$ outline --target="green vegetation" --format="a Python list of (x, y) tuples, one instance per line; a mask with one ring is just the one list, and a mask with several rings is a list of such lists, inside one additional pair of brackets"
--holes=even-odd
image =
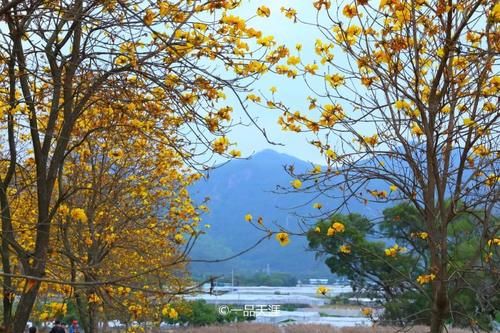
[[(203, 326), (217, 324), (236, 322), (241, 322), (256, 319), (253, 317), (244, 317), (242, 311), (228, 311), (226, 315), (220, 313), (217, 305), (208, 304), (203, 300), (198, 300), (194, 301), (186, 302), (179, 306), (181, 310), (177, 319), (168, 319), (168, 323), (175, 323), (188, 324), (192, 326)], [(239, 309), (239, 307), (234, 307), (235, 309)], [(231, 310), (233, 307), (229, 307)]]
[[(430, 295), (433, 278), (429, 258), (428, 244), (431, 240), (431, 236), (423, 231), (423, 224), (417, 210), (410, 204), (403, 203), (394, 207), (385, 209), (383, 213), (383, 222), (376, 224), (360, 214), (336, 215), (330, 220), (324, 220), (317, 223), (319, 230), (327, 230), (334, 220), (345, 225), (345, 231), (332, 236), (313, 230), (308, 233), (310, 247), (326, 257), (326, 263), (333, 273), (347, 277), (351, 282), (354, 290), (358, 297), (376, 297), (384, 308), (382, 322), (401, 325), (412, 324), (424, 324), (429, 322), (431, 313)], [(491, 322), (499, 313), (500, 301), (498, 290), (498, 283), (488, 271), (488, 263), (495, 266), (494, 260), (498, 260), (498, 253), (489, 256), (489, 261), (482, 261), (483, 254), (499, 251), (484, 242), (484, 237), (475, 226), (477, 222), (474, 214), (462, 214), (457, 216), (448, 229), (448, 255), (450, 259), (448, 266), (450, 279), (449, 286), (450, 307), (446, 322), (460, 326), (475, 325), (487, 330)], [(345, 297), (337, 297), (334, 302), (345, 303)], [(388, 249), (394, 248), (396, 243), (399, 250), (393, 253)], [(339, 249), (346, 245), (350, 251), (343, 252)], [(471, 262), (475, 263), (474, 270), (469, 266)], [(429, 277), (427, 281), (421, 277)]]
[[(297, 286), (297, 278), (287, 273), (256, 273), (252, 275), (238, 275), (240, 274), (234, 276), (234, 284), (241, 286)], [(219, 280), (220, 282), (227, 283), (233, 282), (231, 276), (225, 276)]]

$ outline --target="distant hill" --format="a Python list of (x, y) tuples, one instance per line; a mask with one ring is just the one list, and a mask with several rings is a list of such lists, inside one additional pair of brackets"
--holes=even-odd
[[(248, 212), (256, 219), (262, 215), (265, 225), (276, 223), (297, 231), (298, 220), (294, 212), (304, 215), (312, 212), (311, 202), (313, 195), (304, 193), (280, 194), (276, 192), (277, 186), (289, 186), (291, 179), (283, 167), (293, 165), (298, 172), (311, 168), (311, 164), (288, 155), (266, 150), (253, 155), (249, 160), (235, 160), (212, 171), (207, 180), (202, 180), (191, 189), (194, 199), (201, 200), (205, 197), (210, 197), (209, 206), (210, 212), (203, 217), (203, 222), (212, 226), (198, 242), (191, 255), (192, 259), (218, 259), (232, 255), (249, 247), (263, 235), (243, 219)], [(299, 276), (315, 276), (332, 277), (324, 263), (315, 259), (314, 253), (307, 251), (307, 241), (305, 237), (292, 237), (290, 245), (281, 248), (275, 239), (266, 240), (250, 252), (230, 261), (213, 264), (194, 263), (191, 268), (194, 274), (201, 275), (228, 273), (233, 269), (238, 273), (248, 272), (249, 273), (266, 270), (292, 273)], [(367, 213), (364, 205), (356, 201), (349, 204), (350, 211)], [(325, 204), (329, 203), (325, 200), (318, 199)], [(302, 205), (304, 206), (296, 209), (290, 208)]]

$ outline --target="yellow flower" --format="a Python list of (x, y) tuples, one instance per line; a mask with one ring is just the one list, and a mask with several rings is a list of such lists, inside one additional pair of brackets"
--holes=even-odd
[(482, 145), (479, 145), (473, 148), (473, 153), (481, 157), (485, 157), (489, 155), (490, 155), (490, 151), (486, 146)]
[(370, 146), (373, 147), (378, 143), (378, 136), (379, 135), (375, 134), (371, 136), (363, 136), (363, 142)]
[(314, 203), (313, 206), (313, 208), (317, 209), (321, 209), (323, 207), (321, 203)]
[(344, 76), (340, 74), (335, 74), (331, 75), (327, 75), (325, 76), (325, 80), (333, 87), (335, 88), (343, 84), (344, 84), (345, 80), (344, 81)]
[(410, 104), (404, 100), (397, 100), (394, 104), (395, 108), (399, 110), (406, 110), (410, 109)]
[(348, 245), (341, 245), (339, 248), (339, 252), (345, 254), (350, 254), (351, 252), (351, 247)]
[(280, 244), (281, 246), (285, 246), (289, 244), (290, 241), (288, 233), (282, 232), (276, 234), (276, 239)]
[(168, 305), (165, 305), (161, 311), (161, 313), (162, 315), (171, 319), (175, 320), (180, 317), (179, 316), (179, 315), (175, 309), (171, 307), (167, 304)]
[(373, 313), (373, 310), (374, 309), (366, 307), (368, 308), (362, 308), (361, 311), (364, 316), (370, 317)]
[(313, 5), (319, 12), (323, 6), (328, 10), (331, 6), (331, 1), (327, 0), (318, 0), (314, 2)]
[(168, 312), (168, 317), (171, 319), (176, 320), (178, 318), (178, 314), (176, 310), (174, 308), (170, 308), (170, 310)]
[(261, 101), (261, 98), (258, 96), (254, 94), (248, 94), (247, 97), (247, 99), (253, 102), (257, 103)]
[(267, 47), (268, 47), (274, 44), (274, 36), (270, 36), (261, 37), (257, 39), (257, 43), (260, 45)]
[(291, 8), (287, 8), (281, 7), (280, 9), (282, 13), (284, 13), (285, 16), (290, 19), (295, 19), (296, 17), (297, 11), (295, 9)]
[(88, 303), (101, 303), (102, 301), (101, 299), (97, 294), (93, 293), (89, 295), (88, 299)]
[(155, 16), (154, 12), (150, 9), (148, 9), (147, 8), (146, 13), (143, 19), (145, 24), (148, 26), (149, 26), (153, 23)]
[(246, 214), (244, 218), (246, 220), (244, 221), (251, 222), (253, 218), (251, 214)]
[(426, 232), (420, 232), (418, 235), (420, 238), (424, 240), (428, 238), (428, 233)]
[(206, 213), (210, 211), (209, 210), (208, 206), (204, 205), (201, 205), (197, 208), (200, 210)]
[(331, 227), (328, 228), (327, 232), (327, 236), (333, 236), (337, 233), (341, 233), (345, 231), (345, 227), (342, 223), (338, 222), (334, 222)]
[(317, 174), (321, 172), (321, 166), (319, 165), (315, 165), (311, 171), (312, 174)]
[(291, 184), (293, 188), (298, 189), (302, 187), (302, 182), (298, 179), (296, 179), (292, 181)]
[(321, 231), (320, 227), (318, 226), (317, 227), (316, 226), (314, 230), (316, 233), (320, 233)]
[(367, 191), (373, 196), (378, 199), (386, 199), (388, 194), (387, 193), (386, 191), (370, 190)]
[(469, 127), (474, 127), (476, 124), (477, 123), (473, 120), (469, 118), (465, 118), (463, 121), (464, 126)]
[(115, 159), (117, 160), (122, 158), (124, 154), (122, 149), (114, 149), (108, 153), (108, 157), (111, 159)]
[(495, 185), (496, 183), (500, 181), (500, 176), (498, 176), (493, 173), (492, 173), (486, 178), (485, 183), (485, 185), (491, 187)]
[(416, 280), (420, 285), (426, 284), (434, 280), (435, 279), (435, 275), (431, 273), (432, 274), (422, 275), (418, 276)]
[(396, 255), (405, 251), (406, 251), (406, 249), (402, 247), (401, 247), (397, 244), (396, 243), (393, 247), (385, 249), (384, 251), (386, 256), (392, 257), (396, 257)]
[(42, 312), (39, 317), (40, 320), (43, 321), (47, 321), (49, 317), (49, 313), (47, 312)]
[(440, 111), (440, 112), (445, 114), (449, 114), (451, 110), (451, 107), (448, 105), (444, 106)]
[(318, 69), (319, 68), (317, 64), (308, 64), (304, 67), (304, 71), (309, 73), (311, 74), (315, 74)]
[(487, 246), (493, 246), (491, 245), (500, 246), (500, 238), (494, 238), (489, 240), (488, 240), (487, 244), (489, 245)]
[(372, 85), (374, 81), (374, 78), (372, 77), (368, 77), (365, 76), (361, 77), (361, 82), (364, 86), (368, 87)]
[(162, 308), (162, 315), (164, 316), (168, 316), (168, 315), (170, 308), (168, 305)]
[(84, 210), (80, 208), (75, 208), (71, 210), (71, 214), (70, 214), (72, 218), (83, 223), (85, 223), (89, 220), (88, 219)]
[(333, 150), (329, 149), (325, 152), (325, 153), (327, 157), (328, 158), (332, 160), (333, 160), (337, 159), (337, 155)]
[(70, 210), (67, 205), (63, 204), (61, 205), (60, 205), (58, 209), (58, 213), (59, 213), (64, 216), (68, 215), (70, 212)]
[(90, 247), (91, 246), (93, 245), (93, 240), (89, 237), (85, 237), (84, 241), (86, 245)]
[(332, 228), (336, 231), (335, 232), (341, 233), (345, 231), (345, 227), (344, 224), (343, 224), (339, 222), (335, 222), (332, 224)]
[(161, 17), (162, 17), (166, 16), (169, 12), (170, 7), (168, 3), (166, 2), (160, 2), (159, 5), (159, 13)]
[(490, 13), (490, 16), (494, 23), (495, 22), (500, 22), (500, 2), (496, 2), (496, 3)]
[(497, 107), (496, 104), (489, 102), (485, 102), (483, 106), (483, 110), (484, 110), (489, 113), (495, 111)]
[(316, 293), (324, 296), (331, 290), (328, 287), (320, 285), (320, 287), (319, 285), (316, 292), (318, 292)]
[(389, 188), (391, 189), (389, 190), (393, 192), (398, 190), (398, 187), (396, 185), (392, 184), (391, 184)]
[(175, 242), (179, 244), (182, 244), (184, 242), (184, 238), (183, 235), (178, 233), (178, 235), (177, 233), (174, 237)]
[(271, 93), (274, 94), (277, 92), (277, 88), (275, 86), (271, 86), (270, 89)]
[(224, 136), (217, 138), (212, 144), (213, 150), (218, 153), (221, 154), (225, 152), (228, 148), (229, 144), (229, 140)]
[(117, 57), (114, 62), (117, 66), (122, 66), (126, 65), (129, 61), (129, 59), (128, 57), (124, 55), (121, 55)]
[(321, 115), (321, 117), (319, 121), (319, 124), (323, 126), (328, 127), (334, 126), (336, 122), (343, 120), (345, 117), (345, 115), (341, 106), (337, 104), (336, 105), (330, 104), (325, 104), (323, 107), (323, 111)]
[(411, 128), (412, 135), (413, 134), (417, 136), (420, 136), (424, 134), (422, 129), (418, 124), (414, 123)]
[(232, 157), (236, 158), (241, 157), (241, 152), (238, 150), (232, 150), (229, 152)]
[(257, 10), (257, 15), (263, 17), (269, 17), (271, 13), (269, 8), (265, 6), (260, 6)]
[(294, 65), (294, 66), (299, 64), (300, 62), (300, 58), (297, 56), (290, 56), (287, 60), (287, 64), (290, 65)]
[(351, 18), (352, 18), (358, 15), (357, 8), (355, 4), (351, 4), (353, 5), (348, 5), (344, 6), (343, 11), (343, 13), (346, 17)]

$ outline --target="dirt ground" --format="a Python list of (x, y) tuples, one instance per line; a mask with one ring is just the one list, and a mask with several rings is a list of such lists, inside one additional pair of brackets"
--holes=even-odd
[[(233, 325), (207, 327), (193, 328), (189, 328), (181, 330), (184, 333), (395, 333), (399, 332), (404, 333), (429, 333), (429, 328), (424, 326), (418, 326), (410, 328), (382, 327), (365, 327), (343, 328), (336, 328), (324, 325), (298, 324), (293, 324), (282, 326), (276, 326), (264, 324), (237, 324)], [(470, 330), (458, 329), (450, 329), (447, 333), (470, 333)], [(174, 333), (179, 331), (170, 331)]]
[[(419, 326), (402, 328), (398, 327), (377, 326), (371, 327), (353, 327), (337, 328), (326, 325), (302, 324), (292, 324), (277, 326), (268, 324), (246, 323), (217, 326), (170, 329), (167, 328), (146, 330), (145, 333), (428, 333), (430, 328), (423, 326)], [(470, 333), (470, 330), (453, 328), (448, 330), (448, 333)], [(125, 333), (125, 330), (114, 329), (106, 331), (108, 333)], [(40, 333), (47, 332), (40, 329)]]

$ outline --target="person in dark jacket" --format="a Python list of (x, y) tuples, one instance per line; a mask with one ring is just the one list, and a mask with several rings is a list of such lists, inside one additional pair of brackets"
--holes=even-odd
[(31, 326), (28, 331), (30, 333), (35, 333), (37, 332), (37, 328), (35, 326)]
[(53, 327), (49, 333), (66, 333), (66, 331), (59, 320), (55, 320), (54, 325)]

